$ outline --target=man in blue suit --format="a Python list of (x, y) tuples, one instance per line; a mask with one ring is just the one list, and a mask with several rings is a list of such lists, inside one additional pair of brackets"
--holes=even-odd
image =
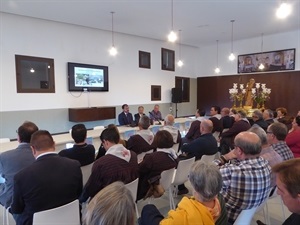
[(133, 120), (133, 116), (132, 115), (129, 111), (129, 106), (127, 104), (123, 104), (122, 106), (123, 112), (118, 115), (119, 126), (120, 125), (128, 125), (132, 124)]
[(39, 129), (33, 122), (25, 121), (17, 130), (19, 145), (16, 149), (11, 150), (4, 152), (0, 155), (0, 175), (4, 178), (5, 182), (0, 184), (0, 204), (7, 208), (11, 205), (12, 201), (13, 189), (13, 179), (16, 174), (23, 169), (32, 164), (35, 160), (30, 147), (30, 140), (33, 133)]

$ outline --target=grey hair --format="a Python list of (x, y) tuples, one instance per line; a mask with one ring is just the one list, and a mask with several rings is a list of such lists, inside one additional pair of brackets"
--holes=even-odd
[(259, 110), (255, 110), (253, 113), (253, 115), (257, 116), (258, 119), (263, 119), (263, 115), (261, 111)]
[(256, 134), (257, 134), (261, 141), (261, 144), (264, 145), (268, 144), (267, 138), (267, 134), (266, 133), (259, 125), (255, 124), (248, 130), (248, 131), (252, 132)]
[(274, 118), (274, 114), (272, 110), (270, 109), (265, 109), (265, 110), (268, 114), (270, 118)]
[(135, 206), (133, 198), (131, 193), (125, 186), (122, 182), (118, 181), (107, 186), (95, 195), (88, 205), (86, 213), (83, 217), (83, 225), (114, 225), (119, 224), (126, 225), (130, 225), (134, 224), (136, 219), (135, 212)]
[(239, 114), (241, 118), (246, 118), (247, 116), (246, 112), (244, 110), (240, 110), (236, 112), (238, 113), (236, 114)]
[[(169, 114), (165, 117), (165, 123), (166, 125), (173, 126), (174, 122), (174, 118), (173, 115)], [(172, 121), (169, 119), (172, 118)]]
[(139, 125), (139, 126), (146, 130), (149, 128), (150, 124), (150, 120), (148, 116), (144, 115), (141, 117), (140, 116)]
[(201, 161), (196, 161), (192, 166), (189, 175), (189, 179), (195, 191), (199, 194), (202, 201), (206, 202), (210, 201), (218, 195), (218, 194), (221, 190), (222, 186), (222, 177), (220, 172), (218, 168), (215, 164), (208, 164)]

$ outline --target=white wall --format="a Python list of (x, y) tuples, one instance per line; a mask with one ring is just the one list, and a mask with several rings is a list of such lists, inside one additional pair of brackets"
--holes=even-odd
[[(272, 51), (285, 49), (296, 48), (295, 67), (296, 70), (300, 70), (300, 29), (298, 30), (292, 31), (284, 33), (269, 35), (265, 34), (263, 40), (264, 40), (263, 51)], [(213, 71), (216, 67), (216, 43), (215, 45), (203, 47), (199, 49), (198, 66), (197, 71), (198, 77), (211, 76), (219, 76)], [(228, 75), (237, 74), (237, 60), (232, 61), (234, 62), (229, 61), (228, 57), (230, 53), (231, 43), (223, 43), (220, 37), (219, 46), (219, 67), (222, 71), (218, 75)], [(234, 41), (234, 45), (233, 49), (236, 56), (246, 54), (257, 53), (261, 52), (261, 37), (259, 33), (258, 37), (249, 39), (243, 40)]]
[[(166, 42), (115, 33), (115, 45), (118, 49), (119, 53), (116, 57), (109, 56), (108, 50), (111, 45), (111, 34), (110, 32), (83, 27), (3, 13), (0, 13), (1, 41), (0, 64), (0, 77), (1, 97), (0, 112), (8, 111), (31, 110), (77, 107), (88, 107), (88, 94), (84, 93), (79, 97), (74, 97), (67, 90), (67, 62), (74, 62), (109, 66), (109, 92), (93, 93), (89, 94), (90, 106), (102, 106), (121, 105), (125, 102), (129, 104), (168, 103), (171, 101), (171, 90), (175, 85), (175, 76), (197, 77), (196, 68), (196, 64), (197, 48), (186, 46), (182, 46), (182, 59), (183, 57), (186, 65), (182, 68), (176, 68), (175, 72), (165, 71), (161, 70), (161, 47), (175, 50), (178, 53), (178, 45), (174, 45)], [(55, 79), (56, 91), (52, 94), (38, 94), (16, 93), (15, 54), (50, 58), (54, 58), (55, 70)], [(138, 50), (151, 52), (151, 69), (143, 69), (138, 67)], [(151, 102), (151, 85), (162, 85), (162, 100), (159, 102)], [(72, 93), (76, 96), (80, 93)], [(191, 112), (194, 113), (194, 107)]]

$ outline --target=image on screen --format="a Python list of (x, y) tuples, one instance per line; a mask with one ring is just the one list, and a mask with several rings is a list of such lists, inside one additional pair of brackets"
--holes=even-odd
[(74, 70), (74, 77), (75, 87), (104, 87), (104, 80), (103, 75), (104, 77), (104, 71), (101, 69), (87, 68), (79, 67), (75, 67)]

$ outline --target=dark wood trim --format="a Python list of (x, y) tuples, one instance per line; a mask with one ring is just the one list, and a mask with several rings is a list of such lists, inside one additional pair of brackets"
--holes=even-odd
[(178, 88), (182, 90), (182, 102), (189, 102), (190, 100), (190, 78), (186, 77), (183, 77), (175, 76), (175, 88)]
[(115, 107), (93, 107), (89, 108), (69, 108), (69, 121), (74, 122), (80, 122), (95, 121), (100, 120), (115, 119), (116, 117)]
[(151, 101), (161, 101), (161, 86), (159, 85), (151, 85)]
[(171, 71), (175, 71), (175, 51), (173, 50), (162, 48), (161, 49), (161, 69), (164, 70)]

